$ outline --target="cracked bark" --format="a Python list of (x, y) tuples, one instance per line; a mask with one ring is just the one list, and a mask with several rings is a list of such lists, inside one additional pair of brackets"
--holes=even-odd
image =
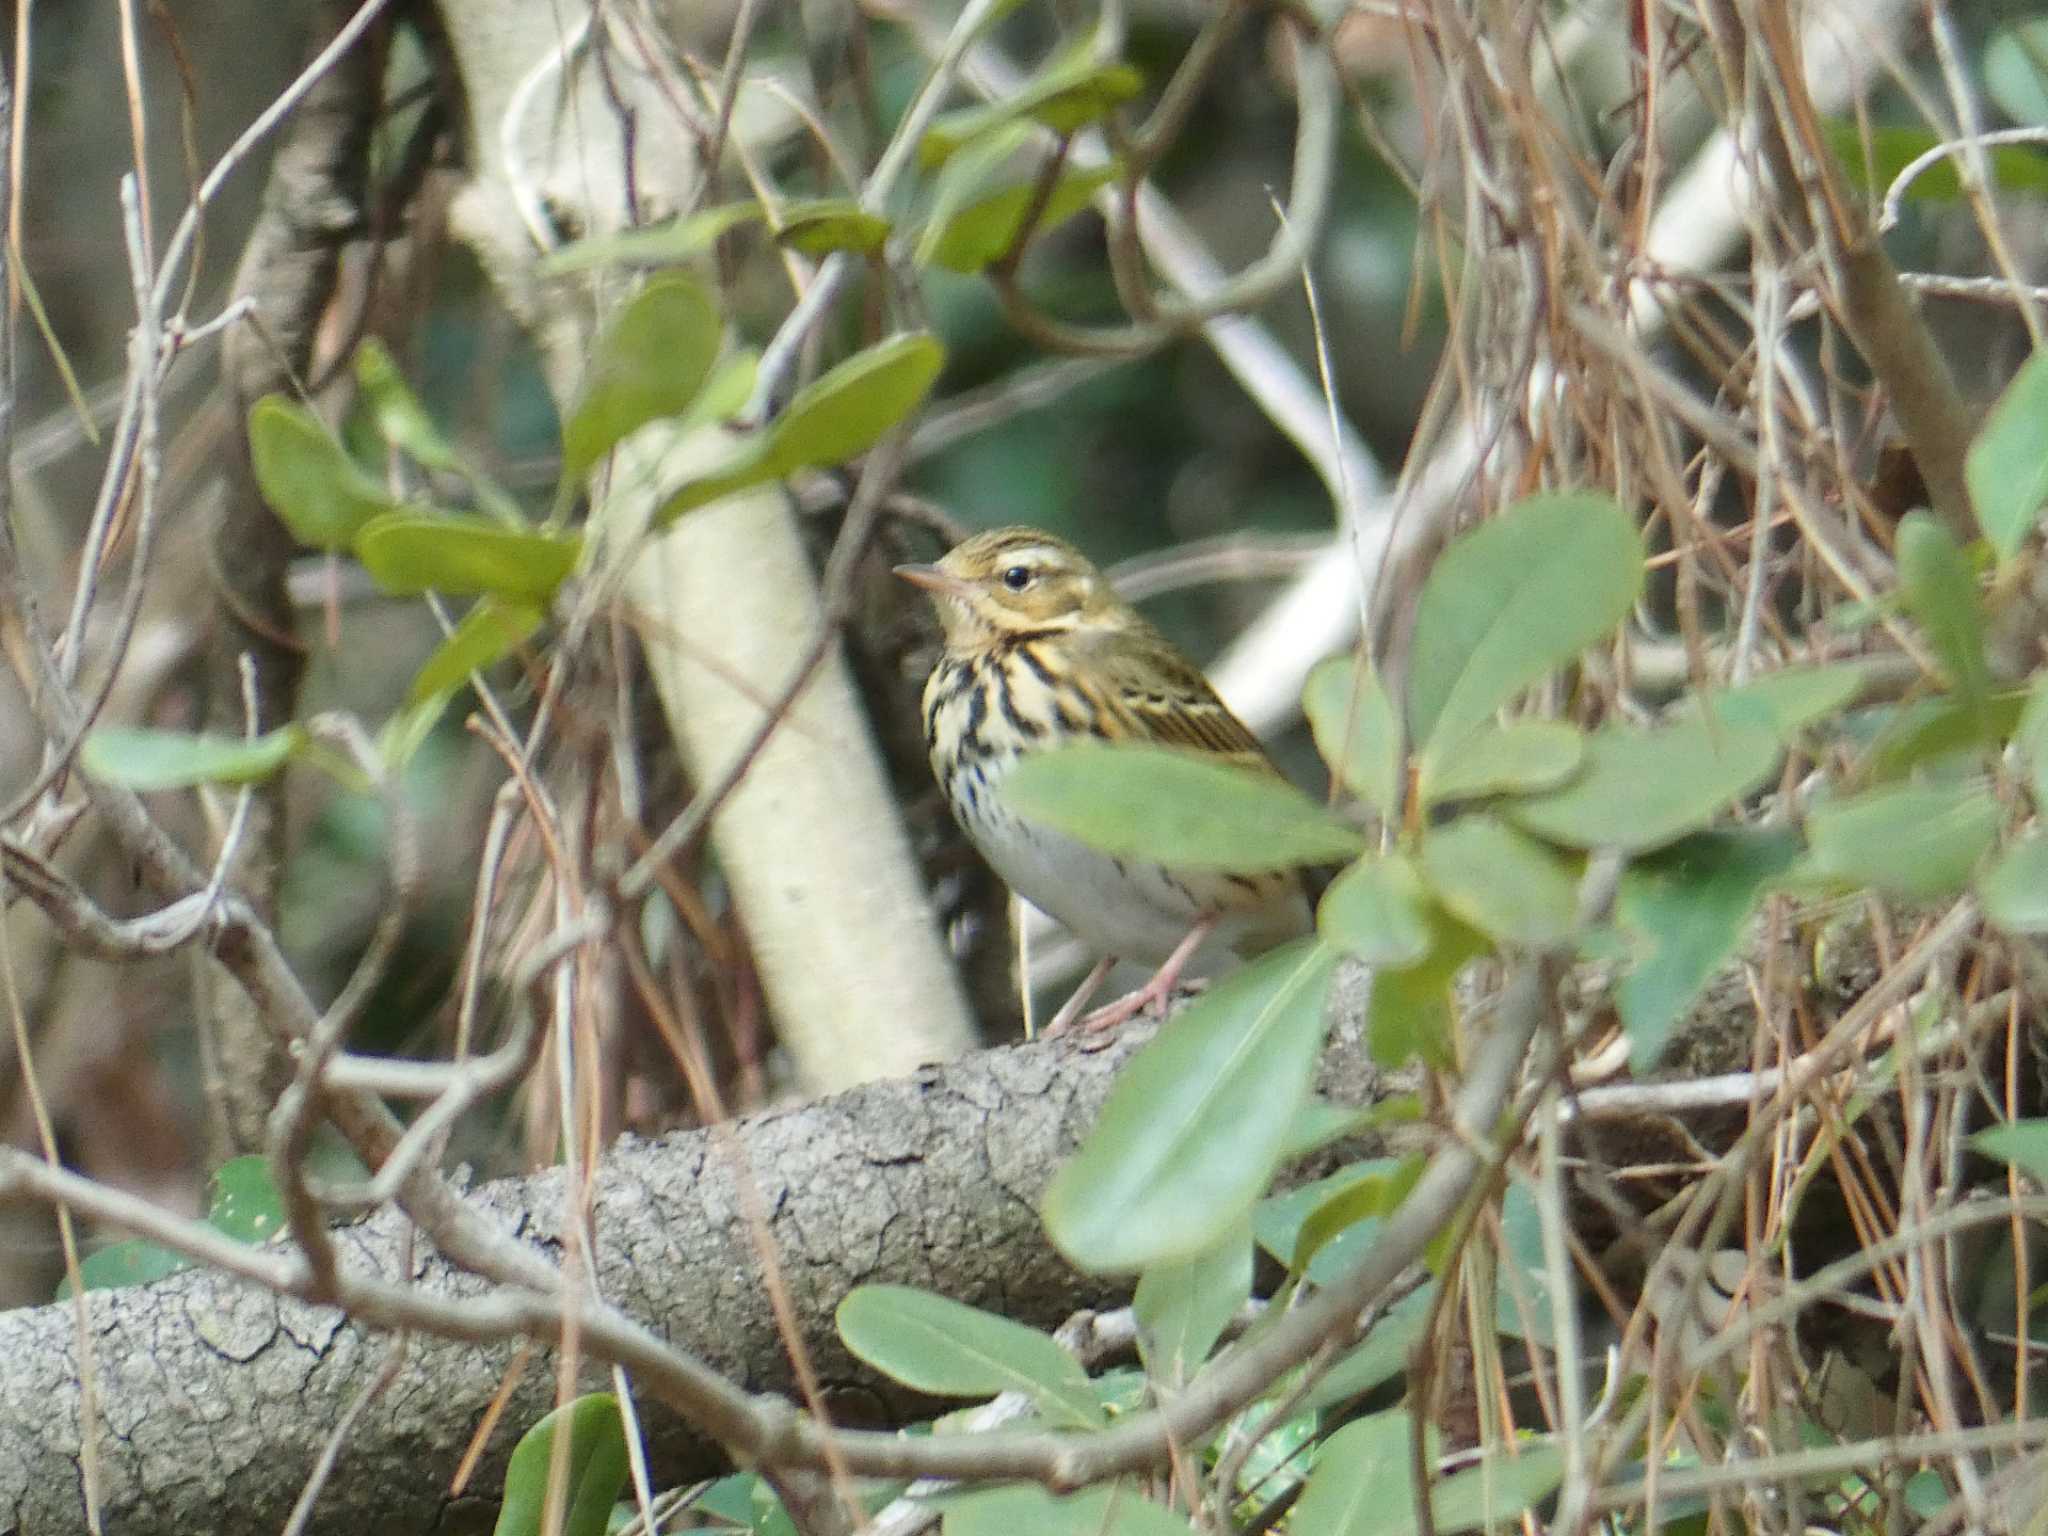
[[(736, 1165), (750, 1170), (836, 1422), (872, 1426), (908, 1422), (932, 1407), (857, 1366), (836, 1343), (831, 1312), (854, 1284), (917, 1284), (1042, 1326), (1123, 1298), (1118, 1284), (1079, 1276), (1047, 1245), (1035, 1209), (1047, 1177), (1093, 1119), (1117, 1069), (1147, 1032), (1138, 1029), (1095, 1055), (1058, 1044), (1002, 1048), (713, 1131), (618, 1143), (602, 1163), (595, 1202), (603, 1294), (750, 1390), (794, 1393), (793, 1376), (770, 1314)], [(146, 1288), (96, 1293), (89, 1299), (106, 1421), (100, 1428), (107, 1528), (135, 1536), (157, 1531), (271, 1532), (280, 1526), (331, 1425), (385, 1359), (388, 1339), (339, 1315), (196, 1270)], [(478, 1347), (415, 1337), (398, 1380), (362, 1417), (314, 1514), (310, 1531), (403, 1533), (488, 1528), (510, 1445), (552, 1402), (552, 1363), (530, 1363), (469, 1494), (447, 1500), (449, 1476), (518, 1346)], [(0, 1532), (53, 1536), (85, 1529), (78, 1473), (76, 1349), (68, 1306), (0, 1313)], [(560, 1172), (483, 1185), (470, 1197), (509, 1229), (552, 1250), (567, 1192)], [(719, 1452), (658, 1403), (642, 1403), (655, 1475), (666, 1484), (722, 1469)], [(404, 1249), (401, 1221), (384, 1214), (336, 1234), (346, 1262), (393, 1279)], [(1322, 1088), (1334, 1097), (1361, 1103), (1382, 1092), (1355, 1027), (1336, 1028)], [(414, 1282), (447, 1295), (481, 1294), (485, 1284), (425, 1255), (414, 1266)]]

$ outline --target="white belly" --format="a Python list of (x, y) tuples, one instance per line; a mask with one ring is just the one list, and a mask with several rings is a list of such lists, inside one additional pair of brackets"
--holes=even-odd
[(1268, 943), (1309, 930), (1311, 919), (1305, 898), (1291, 879), (1265, 878), (1249, 882), (1209, 870), (1166, 870), (1144, 862), (1113, 857), (1059, 832), (1019, 821), (994, 796), (1000, 772), (978, 774), (973, 794), (961, 803), (963, 828), (1013, 891), (1060, 922), (1096, 953), (1156, 965), (1163, 962), (1203, 917), (1218, 918), (1216, 930), (1195, 956), (1188, 974), (1201, 974), (1250, 938)]

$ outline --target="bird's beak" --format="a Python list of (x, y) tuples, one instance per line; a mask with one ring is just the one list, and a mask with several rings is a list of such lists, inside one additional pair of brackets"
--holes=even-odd
[(932, 564), (905, 564), (893, 567), (893, 574), (917, 587), (937, 594), (964, 600), (973, 595), (972, 585), (949, 574)]

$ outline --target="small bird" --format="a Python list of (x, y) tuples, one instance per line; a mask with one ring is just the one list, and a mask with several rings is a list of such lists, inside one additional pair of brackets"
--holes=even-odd
[(1021, 757), (1079, 741), (1140, 742), (1189, 749), (1257, 771), (1279, 775), (1256, 738), (1226, 707), (1190, 660), (1115, 592), (1102, 574), (1071, 545), (1032, 528), (1011, 527), (975, 535), (932, 564), (898, 565), (894, 573), (931, 594), (941, 621), (945, 648), (923, 691), (923, 716), (932, 769), (964, 831), (1013, 890), (1058, 920), (1101, 957), (1093, 971), (1044, 1032), (1067, 1029), (1119, 957), (1159, 966), (1147, 986), (1081, 1020), (1083, 1029), (1112, 1028), (1146, 1007), (1159, 1011), (1191, 957), (1214, 946), (1249, 955), (1310, 931), (1313, 919), (1300, 877), (1292, 870), (1242, 874), (1117, 858), (1012, 814), (996, 793), (1002, 778)]

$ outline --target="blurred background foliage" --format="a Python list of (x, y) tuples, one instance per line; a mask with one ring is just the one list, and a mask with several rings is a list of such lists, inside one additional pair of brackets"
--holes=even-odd
[[(985, 280), (931, 271), (922, 298), (950, 356), (933, 415), (976, 395), (994, 401), (984, 417), (912, 467), (907, 483), (965, 529), (1027, 521), (1072, 539), (1105, 564), (1224, 539), (1247, 576), (1164, 591), (1147, 610), (1197, 657), (1211, 658), (1334, 526), (1329, 496), (1307, 462), (1197, 337), (1112, 365), (1050, 359), (1009, 328)], [(1390, 472), (1400, 466), (1444, 354), (1447, 320), (1440, 280), (1467, 256), (1417, 210), (1416, 176), (1455, 176), (1456, 148), (1439, 143), (1415, 87), (1423, 44), (1393, 6), (1359, 5), (1336, 33), (1348, 97), (1329, 210), (1313, 269), (1336, 402)], [(558, 423), (532, 347), (442, 216), (464, 140), (438, 90), (432, 13), (423, 7), (397, 34), (392, 111), (375, 151), (385, 173), (424, 147), (437, 167), (405, 222), (355, 251), (322, 355), (342, 357), (352, 328), (383, 336), (451, 440), (541, 513), (553, 483)], [(16, 905), (6, 930), (43, 1081), (69, 1157), (87, 1172), (191, 1210), (202, 1200), (203, 1054), (195, 1042), (189, 962), (109, 968), (62, 953), (39, 918)], [(21, 258), (102, 431), (123, 366), (130, 311), (115, 188), (133, 153), (119, 82), (118, 8), (47, 1), (33, 10)], [(174, 0), (141, 18), (153, 229), (167, 231), (192, 182), (293, 75), (306, 51), (310, 6), (255, 0)], [(1294, 93), (1273, 15), (1253, 10), (1154, 177), (1221, 265), (1235, 270), (1267, 247), (1291, 169)], [(458, 707), (413, 761), (408, 790), (422, 829), (428, 888), (356, 1043), (367, 1049), (430, 1052), (445, 1044), (483, 826), (503, 768), (464, 728)], [(201, 536), (231, 418), (207, 368), (193, 367), (171, 401), (167, 537), (110, 717), (186, 728), (199, 724), (211, 596)], [(375, 802), (299, 774), (281, 932), (319, 997), (333, 995), (385, 903), (385, 826)], [(894, 5), (767, 7), (749, 48), (749, 66), (799, 81), (811, 66), (832, 132), (865, 164), (930, 64)], [(311, 662), (302, 714), (337, 707), (382, 720), (439, 636), (418, 603), (381, 598), (342, 564), (309, 556), (294, 575)], [(46, 342), (23, 324), (16, 518), (25, 557), (52, 605), (68, 594), (102, 462)], [(736, 1108), (762, 1102), (781, 1080), (715, 867), (688, 870), (702, 913), (655, 906), (641, 926), (672, 983), (696, 998)], [(1634, 123), (1630, 6), (1572, 2), (1548, 7), (1550, 30), (1500, 47), (1568, 48), (1569, 114), (1585, 145), (1613, 148)], [(565, 751), (600, 752), (617, 697), (631, 702), (645, 827), (687, 795), (627, 655), (576, 695)], [(1089, 213), (1035, 242), (1019, 274), (1025, 290), (1065, 319), (1118, 319), (1099, 221)], [(2026, 334), (2010, 309), (1951, 297), (1927, 301), (1968, 393), (1986, 401), (2026, 353)], [(2029, 119), (2030, 56), (2009, 41), (2030, 13), (2002, 0), (1941, 7), (1968, 67), (1982, 77), (1996, 43), (2001, 122), (2048, 122), (2048, 92)], [(924, 622), (912, 595), (882, 586), (863, 608), (864, 675), (880, 712), (913, 708)], [(945, 830), (926, 803), (920, 836), (959, 911), (980, 903), (981, 918), (955, 930), (963, 956), (978, 956), (990, 1039), (1016, 1027), (992, 888), (933, 851)], [(1968, 275), (1988, 270), (1981, 228), (1953, 197), (1910, 201), (1889, 246), (1900, 265)], [(612, 1122), (654, 1129), (687, 1116), (672, 1065), (629, 1015), (605, 1043), (623, 1062)], [(741, 229), (717, 253), (736, 327), (757, 344), (772, 334), (790, 302), (771, 241)], [(1127, 54), (1154, 84), (1168, 75), (1212, 9), (1208, 0), (1137, 0), (1126, 9)], [(1917, 28), (1868, 99), (1860, 129), (1890, 124), (1932, 142), (1921, 101), (1938, 68)], [(47, 1212), (12, 1213), (0, 1242), (0, 1304), (46, 1298), (58, 1270)], [(262, 185), (260, 162), (236, 176), (207, 224), (200, 290), (221, 295)], [(997, 35), (1013, 58), (1038, 58), (1096, 25), (1092, 7), (1064, 0), (1018, 6)], [(490, 1172), (547, 1152), (546, 1118), (517, 1105), (504, 1120), (471, 1124), (456, 1151)], [(807, 136), (789, 133), (762, 149), (765, 170), (787, 195), (843, 191)], [(676, 0), (664, 18), (685, 52), (714, 73), (726, 47), (730, 7)], [(27, 782), (41, 750), (10, 674), (0, 673), (0, 783)], [(1255, 313), (1312, 380), (1318, 367), (1307, 296), (1296, 283)], [(2047, 267), (2040, 185), (2001, 188), (2023, 271)], [(112, 910), (143, 909), (127, 873), (83, 845), (66, 851)], [(27, 1143), (31, 1128), (11, 1047), (2, 1047), (0, 1089), (9, 1137)], [(359, 413), (332, 391), (344, 433), (369, 463), (383, 451)], [(197, 848), (206, 834), (190, 797), (163, 797), (162, 814)], [(919, 748), (896, 741), (906, 799), (928, 798)], [(1716, 121), (1677, 113), (1670, 155), (1680, 158)], [(1314, 759), (1298, 726), (1281, 755), (1309, 783)], [(1883, 436), (1873, 417), (1844, 449), (1871, 463)], [(1698, 347), (1676, 355), (1710, 395), (1715, 383)], [(822, 543), (837, 507), (815, 503)], [(1729, 520), (1747, 514), (1731, 486)]]

